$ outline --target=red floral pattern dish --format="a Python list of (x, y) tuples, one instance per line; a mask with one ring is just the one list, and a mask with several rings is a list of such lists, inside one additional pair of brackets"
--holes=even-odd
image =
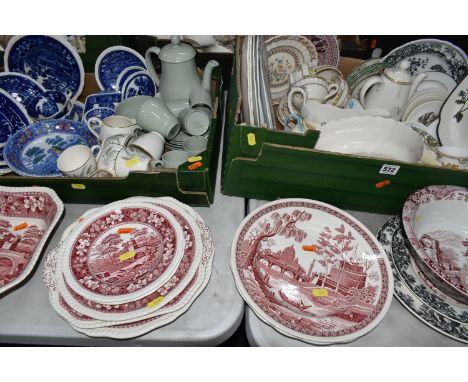
[(76, 224), (66, 239), (62, 250), (66, 256), (61, 256), (61, 268), (65, 279), (72, 289), (84, 297), (99, 303), (106, 304), (125, 303), (152, 293), (171, 278), (184, 253), (184, 243), (182, 229), (173, 216), (166, 210), (152, 205), (135, 202), (121, 202), (106, 206)]
[(446, 185), (440, 186), (431, 186), (418, 190), (407, 199), (404, 205), (402, 214), (404, 230), (411, 245), (413, 257), (418, 266), (432, 283), (443, 292), (462, 303), (468, 304), (468, 188)]
[(143, 198), (149, 199), (156, 203), (163, 203), (181, 208), (186, 212), (185, 217), (189, 214), (194, 218), (201, 233), (203, 248), (203, 254), (197, 270), (194, 276), (181, 292), (163, 308), (151, 315), (145, 316), (133, 321), (125, 323), (108, 323), (109, 327), (100, 327), (89, 329), (91, 323), (98, 321), (75, 310), (67, 304), (60, 294), (55, 283), (57, 254), (58, 247), (49, 253), (43, 271), (43, 281), (48, 286), (51, 304), (59, 315), (69, 322), (75, 330), (93, 337), (108, 337), (118, 339), (125, 339), (139, 336), (175, 320), (187, 310), (206, 286), (210, 277), (214, 250), (214, 246), (210, 231), (199, 215), (191, 208), (170, 198)]
[(62, 214), (64, 208), (62, 202), (52, 189), (41, 187), (28, 188), (24, 187), (8, 187), (0, 186), (0, 294), (14, 287), (26, 278), (31, 272), (40, 256), (44, 245)]
[[(151, 294), (129, 302), (120, 304), (100, 304), (86, 298), (75, 292), (63, 279), (60, 275), (57, 281), (62, 297), (71, 307), (97, 320), (102, 320), (102, 322), (94, 322), (93, 325), (108, 326), (110, 321), (118, 321), (133, 320), (138, 317), (145, 316), (152, 314), (161, 309), (181, 292), (194, 276), (202, 257), (202, 239), (199, 227), (194, 219), (188, 214), (183, 215), (185, 211), (178, 206), (159, 199), (138, 197), (126, 199), (143, 203), (149, 203), (168, 210), (176, 219), (183, 229), (185, 244), (184, 254), (174, 275), (163, 285)], [(63, 236), (67, 235), (66, 231)], [(153, 302), (157, 300), (157, 304)]]
[(370, 231), (350, 215), (328, 204), (305, 199), (285, 199), (269, 203), (259, 208), (246, 217), (236, 233), (231, 250), (231, 266), (239, 292), (259, 318), (283, 334), (307, 342), (320, 344), (352, 341), (373, 329), (383, 318), (390, 304), (393, 290), (392, 272), (384, 250)]

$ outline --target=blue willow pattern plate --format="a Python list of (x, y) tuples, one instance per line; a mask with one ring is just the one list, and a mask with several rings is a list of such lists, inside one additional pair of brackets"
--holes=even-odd
[(122, 101), (121, 93), (113, 92), (99, 92), (101, 93), (92, 94), (87, 97), (85, 101), (85, 105), (83, 115), (86, 115), (88, 111), (97, 108), (106, 108), (115, 109), (118, 104)]
[(116, 82), (116, 91), (122, 92), (125, 83), (128, 78), (134, 73), (142, 71), (142, 68), (138, 66), (132, 66), (123, 70), (119, 75)]
[(95, 66), (95, 74), (97, 83), (102, 90), (112, 90), (116, 92), (117, 80), (121, 72), (125, 69), (131, 66), (138, 66), (146, 70), (145, 60), (140, 54), (132, 49), (122, 46), (115, 46), (106, 49), (101, 53), (97, 59)]
[(398, 272), (392, 250), (392, 243), (394, 235), (401, 226), (401, 217), (395, 216), (386, 222), (380, 229), (377, 235), (377, 238), (383, 247), (390, 261), (394, 279), (394, 295), (406, 309), (424, 323), (441, 333), (456, 340), (466, 343), (468, 343), (468, 326), (447, 317), (423, 302), (408, 286), (404, 281), (402, 277)]
[(84, 84), (84, 68), (80, 57), (68, 41), (61, 37), (57, 36), (35, 35), (30, 35), (26, 36), (15, 36), (9, 42), (5, 50), (4, 63), (5, 71), (12, 72), (22, 73), (31, 77), (43, 86), (46, 90), (53, 90), (65, 93), (69, 93), (72, 100), (74, 100), (81, 94)]
[(41, 95), (46, 91), (44, 87), (38, 83), (28, 76), (21, 73), (0, 73), (0, 89), (2, 89), (9, 93), (15, 100), (22, 104), (27, 108), (35, 99)]
[(29, 125), (33, 122), (27, 113), (25, 108), (8, 93), (0, 88), (0, 161), (4, 160), (3, 156), (4, 147), (3, 147), (11, 135), (15, 133), (16, 131)]
[(122, 99), (125, 99), (136, 96), (149, 96), (153, 97), (156, 93), (157, 90), (154, 81), (148, 73), (144, 71), (140, 71), (132, 74), (126, 81), (123, 87), (122, 92)]
[(9, 138), (4, 148), (5, 160), (8, 166), (17, 174), (27, 176), (37, 176), (41, 177), (50, 176), (62, 176), (61, 172), (58, 170), (56, 162), (61, 152), (72, 145), (83, 144), (91, 147), (98, 144), (97, 138), (90, 132), (85, 124), (79, 121), (63, 120), (55, 120), (41, 121), (33, 124), (17, 132)]

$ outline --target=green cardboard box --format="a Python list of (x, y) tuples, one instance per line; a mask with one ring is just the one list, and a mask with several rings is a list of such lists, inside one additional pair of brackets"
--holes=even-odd
[[(223, 194), (257, 199), (270, 200), (279, 198), (300, 197), (319, 200), (346, 209), (389, 214), (400, 213), (404, 202), (409, 195), (418, 189), (433, 184), (449, 184), (468, 187), (468, 171), (425, 165), (331, 153), (313, 149), (319, 137), (319, 132), (311, 131), (305, 136), (240, 124), (241, 97), (240, 76), (240, 56), (242, 40), (238, 39), (230, 86), (223, 154), (222, 189)], [(341, 58), (339, 67), (345, 75), (354, 67), (359, 64), (360, 60)], [(388, 173), (389, 166), (399, 166), (398, 171), (393, 176)], [(387, 184), (381, 185), (385, 179)]]

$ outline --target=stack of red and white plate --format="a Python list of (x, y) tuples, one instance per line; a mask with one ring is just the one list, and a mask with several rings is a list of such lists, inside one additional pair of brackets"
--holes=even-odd
[(389, 308), (393, 291), (393, 279), (389, 261), (383, 248), (371, 232), (362, 224), (350, 215), (334, 206), (308, 199), (283, 199), (263, 205), (245, 218), (237, 232), (232, 245), (231, 266), (239, 292), (258, 317), (284, 335), (313, 344), (342, 343), (352, 341), (366, 334), (380, 322)]
[(171, 198), (134, 197), (88, 211), (66, 229), (58, 246), (48, 254), (43, 273), (43, 280), (49, 288), (49, 297), (54, 310), (76, 330), (91, 337), (106, 337), (122, 339), (137, 337), (173, 321), (185, 312), (206, 286), (210, 278), (214, 247), (210, 231), (201, 217), (191, 208)]

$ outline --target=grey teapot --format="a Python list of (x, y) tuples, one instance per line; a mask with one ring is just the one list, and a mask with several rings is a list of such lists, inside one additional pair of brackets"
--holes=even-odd
[[(193, 91), (199, 91), (200, 87), (211, 94), (211, 81), (213, 69), (219, 65), (218, 61), (210, 60), (206, 66), (202, 78), (198, 75), (195, 59), (196, 52), (194, 48), (188, 44), (180, 42), (180, 36), (171, 36), (171, 43), (162, 48), (156, 47), (149, 48), (145, 54), (145, 58), (148, 70), (158, 86), (162, 97), (166, 102), (171, 101), (189, 100)], [(159, 77), (154, 68), (151, 58), (152, 53), (157, 54), (161, 62), (161, 76)]]

